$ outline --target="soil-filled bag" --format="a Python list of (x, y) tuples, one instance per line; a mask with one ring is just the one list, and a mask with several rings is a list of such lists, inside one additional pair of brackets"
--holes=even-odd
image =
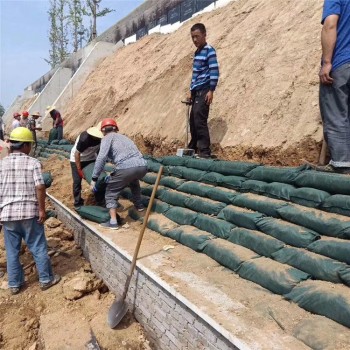
[(273, 237), (290, 245), (297, 247), (301, 247), (305, 248), (313, 242), (320, 239), (320, 235), (316, 232), (301, 226), (286, 222), (275, 218), (266, 217), (259, 220), (256, 224), (259, 230)]
[(249, 193), (239, 195), (234, 198), (233, 203), (236, 206), (242, 207), (259, 212), (272, 217), (279, 218), (280, 216), (276, 210), (288, 204), (287, 202), (275, 199), (273, 199), (258, 195)]
[(160, 159), (161, 163), (166, 166), (187, 166), (188, 159), (187, 157), (171, 156), (165, 156)]
[(349, 219), (336, 214), (326, 213), (319, 210), (304, 207), (296, 205), (290, 205), (278, 209), (278, 212), (282, 218), (291, 222), (311, 229), (319, 233), (327, 236), (350, 239), (350, 221)]
[(295, 187), (289, 184), (280, 183), (276, 182), (272, 182), (274, 183), (270, 183), (265, 186), (265, 195), (270, 196), (268, 197), (289, 201), (291, 193), (295, 190)]
[(223, 239), (217, 238), (219, 239), (212, 240), (207, 243), (204, 249), (204, 253), (222, 265), (232, 270), (232, 271), (236, 271), (240, 267), (242, 263), (251, 259), (259, 258), (259, 255), (252, 251), (248, 249), (238, 245), (234, 244)]
[(198, 214), (198, 215), (193, 225), (202, 230), (209, 232), (215, 236), (221, 238), (226, 239), (230, 236), (230, 232), (233, 228), (237, 227), (236, 226), (224, 220), (217, 219), (207, 215), (202, 214)]
[(176, 177), (168, 176), (163, 176), (160, 181), (160, 184), (166, 187), (168, 187), (172, 189), (177, 189), (183, 184), (186, 182), (184, 179), (180, 179)]
[(184, 203), (186, 207), (197, 212), (212, 215), (218, 215), (221, 210), (226, 207), (226, 204), (209, 199), (196, 196), (191, 196), (186, 199)]
[(191, 210), (183, 208), (177, 207), (172, 207), (163, 214), (171, 220), (174, 221), (180, 225), (192, 225), (195, 221), (198, 215), (197, 213)]
[(236, 196), (240, 193), (233, 190), (217, 187), (210, 187), (210, 188), (207, 192), (207, 197), (213, 200), (214, 200), (228, 204), (232, 204)]
[(180, 191), (186, 193), (191, 194), (202, 197), (207, 197), (207, 195), (208, 191), (214, 188), (213, 186), (203, 184), (199, 182), (192, 181), (188, 181), (184, 183), (179, 187), (178, 186), (178, 191)]
[(153, 189), (153, 187), (154, 186), (150, 185), (144, 183), (139, 184), (141, 185), (141, 191), (142, 195), (144, 195), (150, 197), (152, 193)]
[(54, 145), (58, 145), (59, 141), (60, 140), (55, 139), (51, 141), (51, 144)]
[(165, 237), (168, 231), (178, 227), (179, 225), (176, 223), (170, 220), (162, 214), (152, 213), (148, 220), (147, 227), (152, 230), (161, 234)]
[(244, 176), (249, 172), (261, 164), (245, 162), (233, 161), (226, 161), (216, 160), (211, 163), (210, 167), (210, 171), (219, 173), (230, 176), (232, 175), (239, 176)]
[(236, 225), (236, 226), (243, 227), (254, 230), (257, 229), (256, 223), (266, 215), (251, 210), (231, 205), (229, 205), (219, 212), (218, 218), (221, 219), (226, 220)]
[(213, 172), (209, 172), (204, 174), (203, 174), (200, 180), (196, 179), (193, 181), (201, 181), (207, 184), (215, 186), (220, 185), (222, 184), (225, 176), (219, 173)]
[[(98, 194), (102, 196), (105, 193), (107, 184), (106, 185), (105, 179), (107, 175), (105, 171), (102, 171), (97, 181), (96, 182), (95, 186), (97, 190)], [(84, 167), (83, 170), (84, 175), (87, 182), (90, 184), (92, 180), (93, 171), (94, 169), (95, 163), (90, 163), (90, 164)]]
[(68, 145), (71, 143), (69, 141), (65, 139), (60, 139), (62, 140), (59, 140), (58, 144), (61, 145)]
[(42, 173), (43, 178), (44, 182), (46, 188), (49, 188), (51, 185), (53, 181), (53, 180), (52, 176), (50, 172), (44, 172), (46, 173)]
[(242, 186), (242, 185), (246, 180), (246, 178), (238, 176), (224, 176), (220, 185), (223, 187), (224, 187), (235, 190), (240, 190)]
[(318, 279), (336, 283), (345, 283), (349, 286), (350, 280), (343, 280), (338, 273), (350, 272), (350, 267), (346, 264), (324, 256), (301, 249), (290, 247), (285, 247), (272, 255), (275, 260), (299, 269), (311, 275), (314, 279)]
[(282, 295), (291, 291), (296, 285), (310, 277), (308, 274), (292, 267), (280, 263), (268, 258), (263, 257), (247, 261), (242, 264), (238, 271), (239, 276), (256, 283), (265, 288), (277, 294)]
[(153, 184), (155, 183), (157, 178), (157, 174), (156, 174), (152, 172), (148, 172), (142, 179), (142, 181), (143, 181), (149, 184)]
[(293, 190), (290, 194), (290, 200), (295, 203), (305, 206), (313, 208), (316, 208), (320, 206), (330, 195), (329, 193), (321, 190), (310, 188), (305, 187), (303, 188), (298, 188)]
[(167, 237), (171, 238), (192, 249), (198, 252), (202, 252), (209, 240), (216, 238), (207, 232), (198, 229), (191, 226), (183, 226), (176, 228), (167, 232)]
[(147, 162), (147, 168), (149, 172), (151, 172), (158, 173), (159, 169), (162, 164), (158, 162), (154, 161), (150, 159), (148, 159)]
[(279, 250), (285, 246), (285, 243), (268, 235), (258, 231), (243, 228), (235, 227), (229, 234), (228, 241), (245, 247), (252, 250), (260, 255), (267, 257), (271, 257), (273, 253)]
[(248, 192), (260, 195), (264, 195), (265, 193), (265, 188), (267, 185), (267, 183), (262, 181), (254, 180), (247, 180), (242, 183), (240, 191), (243, 192)]
[(332, 194), (339, 194), (350, 195), (350, 183), (348, 175), (345, 175), (330, 173), (308, 170), (298, 176), (295, 181), (295, 185), (299, 187), (309, 187), (319, 189), (328, 192)]
[(309, 167), (304, 165), (304, 166), (297, 167), (291, 168), (293, 167), (281, 167), (261, 166), (257, 167), (249, 172), (246, 176), (251, 179), (254, 180), (264, 181), (269, 183), (273, 182), (277, 182), (289, 184), (293, 184), (297, 177)]
[(67, 144), (62, 144), (64, 145), (59, 145), (59, 149), (64, 150), (66, 152), (70, 153), (72, 149), (74, 146), (75, 145)]
[(291, 300), (298, 304), (302, 308), (312, 313), (324, 316), (333, 320), (345, 326), (350, 328), (350, 290), (348, 287), (341, 285), (335, 285), (329, 282), (321, 281), (311, 281), (311, 280), (302, 283), (294, 288), (291, 292), (285, 295), (286, 299)]
[(185, 207), (185, 202), (190, 196), (180, 192), (173, 190), (169, 190), (171, 189), (164, 191), (160, 194), (159, 199), (163, 200), (162, 201), (174, 206), (183, 207)]
[(350, 196), (344, 195), (332, 195), (323, 201), (321, 208), (322, 209), (329, 212), (338, 214), (346, 216), (350, 216)]
[(307, 249), (311, 251), (334, 259), (348, 264), (350, 265), (350, 241), (335, 238), (331, 238), (323, 239), (323, 238), (310, 244)]
[(211, 165), (214, 161), (209, 159), (204, 159), (188, 158), (187, 165), (187, 167), (208, 172), (210, 171)]
[(77, 213), (83, 218), (94, 222), (101, 223), (109, 221), (110, 219), (109, 209), (97, 206), (81, 206), (80, 208), (76, 209)]
[(57, 128), (52, 128), (49, 133), (48, 145), (49, 144), (53, 143), (52, 142), (52, 141), (57, 140), (58, 136), (58, 132)]

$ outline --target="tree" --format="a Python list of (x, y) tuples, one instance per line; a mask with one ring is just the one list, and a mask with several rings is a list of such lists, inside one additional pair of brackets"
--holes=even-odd
[(0, 104), (0, 117), (2, 117), (4, 115), (5, 111), (5, 109), (1, 103)]
[(84, 14), (86, 11), (84, 4), (82, 4), (81, 0), (70, 0), (68, 4), (69, 10), (69, 28), (71, 33), (73, 52), (74, 52), (78, 51), (79, 47), (79, 45), (80, 37), (84, 35), (83, 18)]
[(49, 58), (44, 60), (50, 64), (51, 68), (53, 68), (60, 63), (59, 59), (58, 50), (58, 42), (57, 35), (58, 37), (57, 22), (56, 16), (57, 10), (57, 4), (56, 0), (50, 0), (50, 8), (48, 12), (50, 24), (49, 39), (50, 44), (49, 57)]

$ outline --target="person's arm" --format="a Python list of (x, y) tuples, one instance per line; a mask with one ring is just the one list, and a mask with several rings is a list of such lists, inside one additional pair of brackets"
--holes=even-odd
[(75, 162), (79, 176), (80, 178), (84, 178), (84, 174), (82, 170), (81, 163), (81, 158), (80, 153), (79, 151), (75, 151), (75, 157), (74, 155), (75, 161)]
[(36, 193), (38, 201), (39, 211), (39, 215), (38, 222), (42, 224), (43, 224), (46, 218), (45, 203), (46, 193), (46, 189), (44, 184), (36, 186)]
[(337, 15), (329, 15), (325, 20), (323, 26), (321, 34), (322, 54), (322, 64), (319, 75), (321, 84), (329, 85), (333, 83), (333, 79), (331, 78), (330, 73), (332, 69), (332, 61), (334, 50), (336, 44), (337, 38), (337, 27), (339, 16)]
[(212, 103), (213, 99), (213, 94), (215, 90), (218, 83), (219, 77), (219, 66), (218, 64), (216, 52), (214, 48), (210, 48), (208, 54), (208, 62), (210, 77), (210, 89), (206, 96), (206, 102), (209, 106)]
[(95, 182), (97, 181), (99, 176), (104, 169), (105, 164), (108, 158), (108, 154), (110, 149), (112, 138), (110, 137), (104, 137), (101, 142), (100, 150), (97, 158), (95, 164), (92, 176), (92, 181)]

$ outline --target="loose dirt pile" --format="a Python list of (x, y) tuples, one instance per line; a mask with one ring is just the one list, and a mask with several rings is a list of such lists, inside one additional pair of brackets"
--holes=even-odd
[(177, 32), (167, 35), (152, 35), (119, 50), (100, 64), (90, 76), (74, 99), (62, 110), (65, 121), (65, 132), (72, 141), (82, 131), (103, 118), (118, 115), (121, 132), (133, 137), (145, 153), (164, 154), (174, 153), (177, 147), (184, 144), (185, 126), (185, 108), (180, 102), (186, 95), (190, 84), (192, 57), (195, 49), (189, 35), (191, 25), (200, 21), (206, 24), (208, 31), (208, 40), (217, 50), (221, 73), (219, 85), (215, 94), (209, 122), (215, 153), (226, 159), (250, 159), (276, 164), (298, 164), (303, 157), (313, 162), (318, 156), (322, 134), (318, 103), (318, 72), (320, 61), (320, 22), (322, 1), (316, 0), (300, 1), (282, 0), (237, 0), (218, 10), (199, 16), (185, 24)]

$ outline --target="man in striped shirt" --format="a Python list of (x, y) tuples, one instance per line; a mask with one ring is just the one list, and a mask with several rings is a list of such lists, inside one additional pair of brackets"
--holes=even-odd
[(193, 71), (192, 78), (188, 100), (192, 105), (190, 116), (190, 124), (191, 140), (188, 147), (195, 150), (201, 158), (211, 158), (210, 142), (210, 138), (208, 126), (208, 118), (210, 105), (213, 100), (213, 94), (217, 85), (219, 77), (219, 67), (215, 49), (206, 43), (206, 29), (203, 23), (197, 23), (191, 27), (191, 34), (192, 40), (197, 49), (194, 56), (193, 65)]

